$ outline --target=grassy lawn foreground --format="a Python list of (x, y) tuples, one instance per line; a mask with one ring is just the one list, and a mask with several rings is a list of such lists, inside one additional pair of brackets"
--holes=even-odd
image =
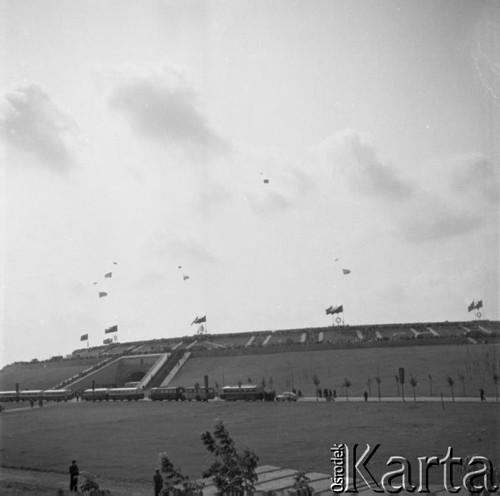
[(304, 403), (290, 404), (268, 403), (153, 403), (149, 402), (127, 403), (73, 403), (48, 404), (44, 407), (7, 412), (0, 417), (1, 448), (0, 461), (2, 465), (66, 473), (71, 459), (77, 459), (81, 470), (112, 479), (149, 482), (160, 452), (166, 451), (175, 464), (191, 477), (198, 478), (210, 463), (200, 439), (200, 433), (211, 428), (216, 418), (222, 418), (239, 449), (249, 447), (257, 453), (262, 464), (327, 473), (331, 471), (329, 450), (333, 443), (382, 445), (369, 466), (379, 475), (386, 471), (385, 463), (392, 454), (405, 456), (415, 463), (418, 456), (444, 455), (448, 446), (452, 446), (457, 457), (475, 453), (489, 457), (496, 466), (499, 461), (498, 428), (499, 409), (497, 403), (447, 404), (444, 412), (439, 403), (378, 404), (374, 403)]

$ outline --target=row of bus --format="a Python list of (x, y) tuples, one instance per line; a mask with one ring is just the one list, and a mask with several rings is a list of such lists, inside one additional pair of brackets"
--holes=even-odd
[(71, 390), (67, 389), (53, 389), (49, 390), (32, 390), (10, 391), (0, 391), (0, 402), (39, 401), (54, 401), (58, 402), (63, 401), (67, 401), (73, 398), (73, 394)]
[[(205, 401), (216, 398), (215, 388), (186, 388), (179, 386), (170, 386), (168, 387), (156, 387), (151, 389), (149, 398), (154, 401), (182, 401), (189, 400)], [(267, 399), (266, 394), (260, 386), (254, 385), (241, 385), (239, 386), (226, 386), (222, 388), (218, 397), (222, 400), (229, 401), (255, 401)]]
[[(168, 387), (153, 387), (149, 392), (149, 399), (153, 401), (206, 401), (214, 399), (216, 395), (215, 389), (211, 387), (206, 388), (201, 387), (166, 386)], [(68, 401), (75, 396), (70, 389), (53, 389), (46, 390), (0, 391), (0, 402), (39, 401)], [(137, 401), (146, 397), (145, 392), (139, 387), (123, 387), (121, 388), (97, 388), (87, 389), (78, 394), (82, 400), (89, 401)], [(269, 393), (265, 393), (260, 386), (252, 385), (243, 385), (239, 386), (224, 386), (219, 395), (220, 400), (233, 401), (249, 401), (266, 400)]]

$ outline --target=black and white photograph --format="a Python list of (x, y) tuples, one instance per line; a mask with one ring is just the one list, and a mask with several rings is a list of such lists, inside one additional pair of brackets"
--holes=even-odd
[(0, 0), (0, 491), (1, 495), (176, 496), (297, 496), (346, 494), (496, 495), (500, 485), (500, 0)]

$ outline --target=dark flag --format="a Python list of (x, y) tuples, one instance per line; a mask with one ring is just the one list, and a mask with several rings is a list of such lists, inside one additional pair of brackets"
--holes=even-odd
[(80, 338), (81, 341), (87, 341), (88, 339), (88, 334), (83, 334)]
[(483, 303), (482, 300), (480, 300), (476, 303), (475, 308), (478, 309), (479, 309), (483, 307)]
[(332, 314), (342, 313), (343, 311), (343, 305), (339, 305), (335, 307), (334, 308), (332, 312)]
[(105, 339), (103, 340), (103, 344), (110, 344), (114, 341), (110, 338)]
[(106, 292), (99, 292), (99, 298), (101, 298), (107, 296), (108, 293)]
[(191, 325), (195, 324), (199, 324), (207, 322), (206, 321), (206, 314), (205, 316), (198, 318), (200, 317), (196, 317), (191, 324)]
[(183, 275), (183, 279), (184, 281), (189, 279), (189, 276), (187, 275)]
[(344, 275), (347, 275), (351, 273), (351, 270), (349, 269), (343, 268), (342, 271)]
[(473, 301), (469, 304), (468, 308), (468, 312), (470, 312), (476, 308), (476, 305), (474, 301)]
[(103, 276), (106, 278), (112, 278), (112, 272), (108, 272), (110, 273), (107, 273)]
[(105, 332), (106, 334), (109, 333), (117, 332), (118, 330), (118, 326), (116, 325), (110, 327), (105, 329)]
[(342, 313), (343, 311), (343, 305), (338, 305), (336, 306), (331, 306), (325, 310), (325, 311), (327, 315), (329, 314), (334, 315), (332, 314)]

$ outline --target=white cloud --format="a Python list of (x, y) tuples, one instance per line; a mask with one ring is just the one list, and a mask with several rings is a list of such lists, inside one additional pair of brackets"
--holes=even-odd
[(78, 129), (72, 117), (57, 106), (46, 91), (37, 84), (33, 83), (18, 86), (4, 95), (0, 112), (0, 136), (7, 145), (18, 152), (27, 153), (35, 157), (44, 165), (56, 171), (62, 172), (75, 162), (75, 140)]
[(157, 231), (152, 238), (152, 249), (154, 254), (159, 258), (169, 257), (175, 265), (179, 264), (182, 265), (187, 261), (192, 262), (213, 263), (217, 261), (217, 257), (204, 245), (200, 242), (192, 238), (173, 238), (161, 231)]
[(138, 133), (166, 147), (177, 147), (189, 154), (210, 154), (225, 150), (229, 144), (209, 125), (205, 116), (199, 106), (196, 93), (187, 78), (180, 71), (164, 66), (159, 69), (148, 69), (141, 73), (138, 69), (118, 69), (105, 72), (104, 82), (108, 85), (107, 101), (110, 108), (123, 115)]
[(450, 238), (462, 235), (466, 233), (474, 231), (482, 227), (482, 220), (480, 216), (474, 213), (450, 205), (442, 202), (438, 199), (429, 197), (425, 199), (420, 205), (416, 202), (410, 205), (409, 209), (398, 212), (396, 221), (397, 229), (396, 235), (406, 241), (415, 242), (423, 242)]
[(460, 155), (453, 157), (447, 161), (447, 171), (451, 188), (458, 194), (465, 195), (470, 193), (474, 194), (481, 203), (490, 202), (494, 204), (498, 204), (499, 194), (499, 178), (498, 171), (491, 162), (481, 155), (472, 153)]
[(326, 158), (328, 166), (332, 169), (335, 174), (342, 173), (352, 191), (362, 195), (368, 195), (375, 198), (398, 201), (406, 199), (413, 193), (414, 187), (410, 182), (402, 177), (398, 169), (380, 157), (375, 147), (357, 131), (347, 130), (326, 140), (319, 145), (319, 151)]

